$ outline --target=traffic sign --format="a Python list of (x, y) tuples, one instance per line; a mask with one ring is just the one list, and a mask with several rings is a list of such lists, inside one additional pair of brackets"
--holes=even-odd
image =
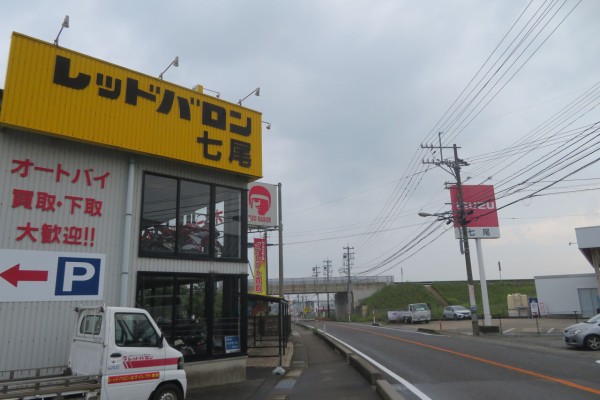
[(103, 289), (105, 256), (101, 254), (75, 253), (36, 251), (15, 250), (1, 249), (0, 254), (0, 302), (31, 301), (50, 301), (101, 300), (103, 296)]

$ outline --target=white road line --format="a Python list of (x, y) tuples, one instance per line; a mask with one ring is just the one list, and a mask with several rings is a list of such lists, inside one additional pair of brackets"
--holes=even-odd
[(338, 341), (351, 350), (376, 366), (403, 385), (414, 394), (419, 398), (423, 400), (433, 400), (426, 395), (413, 385), (387, 368), (353, 347), (337, 338), (325, 332), (322, 332), (326, 335)]
[(512, 331), (516, 328), (512, 328), (508, 329), (504, 331), (503, 332), (503, 333), (507, 333)]

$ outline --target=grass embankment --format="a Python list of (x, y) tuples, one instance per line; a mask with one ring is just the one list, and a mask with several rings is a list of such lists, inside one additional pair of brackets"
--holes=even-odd
[[(439, 298), (432, 293), (423, 283), (397, 283), (393, 285), (387, 286), (360, 303), (369, 307), (365, 320), (373, 319), (373, 310), (374, 308), (376, 320), (383, 321), (387, 319), (387, 311), (405, 309), (409, 303), (417, 303), (424, 302), (430, 305), (433, 319), (441, 318), (442, 312), (446, 305), (462, 305), (470, 309), (468, 290), (466, 282), (433, 282), (430, 287), (439, 294)], [(536, 293), (534, 280), (506, 280), (502, 281), (488, 281), (487, 283), (490, 311), (493, 317), (506, 317), (508, 314), (507, 295), (517, 293), (525, 294), (529, 297), (536, 297)], [(483, 313), (483, 309), (480, 283), (475, 282), (475, 292), (479, 316)]]

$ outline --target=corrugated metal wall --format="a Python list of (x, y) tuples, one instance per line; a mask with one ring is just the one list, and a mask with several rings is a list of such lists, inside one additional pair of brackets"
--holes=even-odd
[[(4, 128), (0, 133), (0, 244), (3, 249), (93, 253), (106, 254), (106, 266), (104, 288), (104, 302), (109, 305), (117, 305), (119, 301), (127, 177), (130, 158), (134, 158), (136, 165), (128, 296), (128, 304), (134, 304), (137, 271), (160, 271), (190, 273), (246, 274), (248, 266), (244, 263), (187, 261), (141, 258), (137, 257), (143, 172), (148, 171), (234, 187), (244, 188), (246, 184), (243, 178), (166, 160), (139, 156), (104, 148)], [(52, 365), (62, 365), (67, 362), (69, 342), (76, 319), (74, 308), (86, 302), (0, 302), (0, 370), (42, 367)], [(102, 202), (102, 216), (91, 216), (77, 210), (72, 215), (66, 205), (54, 212), (12, 206), (14, 188), (54, 194), (60, 199), (71, 196), (95, 199)], [(28, 222), (35, 226), (46, 223), (61, 226), (92, 226), (96, 228), (93, 246), (71, 245), (60, 243), (45, 244), (27, 239), (16, 240), (21, 233), (17, 228)], [(27, 176), (21, 176), (20, 171), (14, 171), (22, 160), (29, 160), (39, 167), (57, 170), (59, 166), (71, 174), (66, 180), (66, 174), (56, 183), (56, 175), (46, 171), (30, 169)], [(96, 180), (88, 185), (85, 174), (86, 169), (94, 178), (109, 172), (104, 189)], [(0, 264), (0, 272), (10, 267)], [(76, 170), (82, 175), (75, 181)]]
[[(0, 160), (2, 179), (0, 186), (0, 247), (4, 249), (92, 253), (105, 254), (106, 260), (104, 291), (104, 301), (108, 304), (118, 301), (124, 213), (127, 158), (124, 154), (112, 151), (99, 151), (90, 146), (19, 131), (5, 130), (0, 133)], [(49, 301), (45, 302), (30, 302), (0, 303), (0, 370), (37, 367), (53, 364), (63, 364), (67, 362), (68, 340), (72, 335), (75, 318), (74, 307), (86, 302)], [(64, 227), (73, 226), (95, 228), (95, 237), (85, 246), (60, 243), (41, 243), (41, 227), (44, 223)], [(39, 193), (47, 193), (56, 196), (57, 201), (64, 201), (62, 207), (55, 206), (55, 211), (45, 211), (39, 208), (14, 207), (13, 193), (15, 189), (33, 191), (37, 198)], [(100, 215), (92, 216), (83, 212), (84, 205), (71, 211), (72, 203), (66, 200), (66, 196), (96, 199), (102, 202)], [(18, 228), (29, 223), (38, 229), (35, 243), (31, 238), (17, 239), (23, 233)], [(108, 172), (110, 174), (106, 179), (104, 188), (93, 179)], [(25, 159), (32, 163), (28, 170), (14, 171)], [(58, 168), (65, 173), (60, 175), (57, 183)], [(0, 265), (0, 271), (9, 266)], [(87, 175), (92, 179), (88, 185)]]

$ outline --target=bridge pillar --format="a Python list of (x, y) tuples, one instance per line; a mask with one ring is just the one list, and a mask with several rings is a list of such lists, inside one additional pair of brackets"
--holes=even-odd
[(339, 293), (335, 293), (335, 314), (336, 320), (346, 320), (348, 315), (348, 292), (341, 292)]

